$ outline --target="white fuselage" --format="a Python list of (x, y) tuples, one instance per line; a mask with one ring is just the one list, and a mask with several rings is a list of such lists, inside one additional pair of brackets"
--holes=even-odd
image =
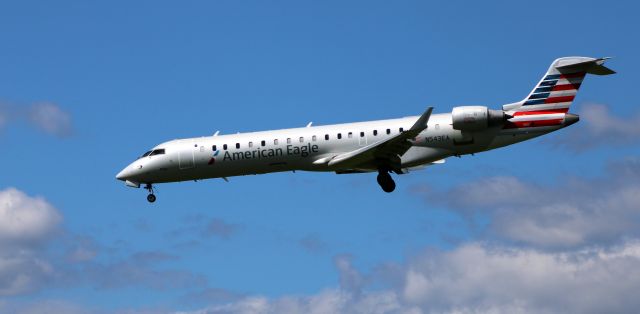
[[(131, 184), (148, 184), (183, 181), (297, 170), (310, 171), (330, 171), (340, 173), (369, 172), (378, 170), (374, 163), (345, 168), (328, 165), (328, 161), (334, 157), (389, 138), (409, 129), (417, 120), (418, 116), (404, 118), (276, 130), (173, 140), (158, 145), (145, 156), (136, 160), (118, 174), (117, 178)], [(512, 144), (560, 129), (575, 122), (577, 119), (567, 120), (557, 125), (549, 126), (505, 129), (501, 126), (489, 128), (479, 132), (463, 132), (453, 129), (451, 113), (432, 115), (428, 123), (428, 127), (411, 141), (412, 147), (400, 157), (403, 170), (430, 164), (449, 157), (480, 152)]]
[(175, 140), (163, 143), (146, 153), (117, 174), (116, 178), (125, 182), (127, 186), (138, 187), (143, 183), (149, 192), (147, 201), (156, 202), (152, 184), (159, 183), (216, 178), (286, 171), (329, 171), (339, 173), (379, 172), (375, 179), (385, 193), (394, 192), (396, 185), (391, 174), (402, 174), (435, 163), (441, 163), (448, 157), (481, 152), (513, 144), (561, 129), (577, 122), (579, 116), (568, 113), (586, 74), (607, 75), (616, 73), (603, 65), (608, 58), (572, 57), (562, 57), (553, 61), (546, 72), (526, 97), (519, 101), (503, 105), (500, 111), (484, 106), (459, 106), (452, 109), (451, 113), (433, 114), (433, 107), (429, 107), (422, 115), (396, 119), (330, 125), (237, 134)]

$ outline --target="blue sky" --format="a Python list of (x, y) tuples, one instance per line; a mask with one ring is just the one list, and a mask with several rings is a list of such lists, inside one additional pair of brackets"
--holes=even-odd
[[(0, 310), (12, 312), (36, 312), (58, 307), (66, 312), (239, 312), (254, 301), (272, 312), (303, 312), (312, 302), (341, 293), (343, 304), (326, 312), (366, 312), (367, 298), (382, 300), (380, 292), (395, 300), (389, 311), (447, 312), (462, 309), (488, 311), (487, 303), (509, 312), (516, 306), (479, 287), (465, 303), (420, 301), (435, 297), (408, 278), (429, 263), (433, 277), (458, 257), (480, 251), (493, 277), (512, 273), (490, 262), (495, 249), (523, 256), (508, 265), (532, 264), (557, 255), (594, 250), (627, 252), (637, 246), (640, 201), (631, 197), (640, 192), (638, 142), (640, 120), (634, 92), (640, 75), (637, 5), (630, 2), (548, 1), (535, 5), (516, 2), (324, 1), (221, 1), (157, 2), (20, 1), (0, 4), (0, 198), (1, 252), (0, 274)], [(570, 56), (615, 57), (608, 65), (620, 73), (605, 77), (587, 77), (572, 109), (584, 119), (570, 128), (532, 141), (478, 155), (448, 159), (446, 164), (397, 178), (398, 188), (392, 195), (380, 192), (373, 175), (342, 175), (299, 172), (171, 184), (158, 186), (158, 203), (147, 204), (144, 190), (126, 188), (113, 176), (145, 150), (169, 139), (270, 129), (388, 118), (419, 114), (429, 105), (444, 113), (459, 105), (484, 105), (494, 108), (525, 97), (555, 57)], [(524, 300), (521, 305), (527, 313), (542, 309), (539, 295), (524, 293), (509, 297)], [(584, 313), (580, 304), (558, 302), (558, 307)], [(627, 287), (640, 286), (640, 276), (629, 276)], [(619, 310), (638, 308), (627, 299)], [(640, 256), (633, 255), (631, 267), (640, 265)], [(286, 299), (300, 307), (283, 309)], [(620, 282), (614, 273), (602, 280)], [(513, 293), (532, 290), (518, 285)]]

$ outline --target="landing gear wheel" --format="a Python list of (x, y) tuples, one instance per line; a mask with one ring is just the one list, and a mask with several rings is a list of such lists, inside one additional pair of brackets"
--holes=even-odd
[(381, 186), (382, 190), (388, 193), (395, 191), (396, 185), (390, 174), (386, 172), (379, 172), (377, 179), (378, 184)]
[(155, 202), (156, 201), (156, 197), (154, 194), (154, 190), (152, 184), (146, 184), (145, 189), (148, 190), (149, 194), (147, 197), (147, 201), (151, 203)]

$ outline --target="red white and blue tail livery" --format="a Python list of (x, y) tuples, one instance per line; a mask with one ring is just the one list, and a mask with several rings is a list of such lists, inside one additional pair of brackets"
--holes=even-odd
[(396, 186), (391, 174), (403, 174), (431, 165), (443, 163), (447, 157), (473, 154), (514, 144), (570, 126), (580, 120), (577, 115), (568, 112), (587, 74), (605, 75), (616, 73), (603, 65), (607, 58), (565, 57), (554, 61), (540, 81), (526, 98), (518, 102), (505, 105), (500, 109), (490, 109), (486, 106), (457, 106), (450, 113), (432, 114), (432, 107), (428, 108), (422, 115), (395, 119), (315, 126), (268, 131), (220, 135), (174, 140), (160, 144), (143, 155), (117, 174), (116, 178), (125, 182), (127, 186), (138, 187), (144, 184), (149, 193), (147, 198), (150, 203), (156, 201), (153, 185), (159, 183), (220, 178), (228, 182), (227, 177), (287, 171), (331, 171), (339, 174), (377, 172), (377, 182), (385, 192), (392, 192)]
[(555, 60), (551, 65), (545, 75), (525, 99), (516, 103), (503, 106), (505, 112), (514, 117), (506, 124), (504, 128), (516, 128), (555, 125), (562, 123), (587, 73), (601, 75), (616, 73), (602, 65), (607, 58), (566, 57)]

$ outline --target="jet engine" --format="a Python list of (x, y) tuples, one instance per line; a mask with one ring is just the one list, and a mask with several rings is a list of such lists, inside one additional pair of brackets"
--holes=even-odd
[(501, 110), (493, 110), (483, 106), (460, 106), (458, 107), (454, 107), (452, 111), (452, 122), (453, 129), (464, 131), (480, 131), (489, 128), (489, 127), (503, 125), (506, 120), (512, 117), (512, 116), (506, 114)]

